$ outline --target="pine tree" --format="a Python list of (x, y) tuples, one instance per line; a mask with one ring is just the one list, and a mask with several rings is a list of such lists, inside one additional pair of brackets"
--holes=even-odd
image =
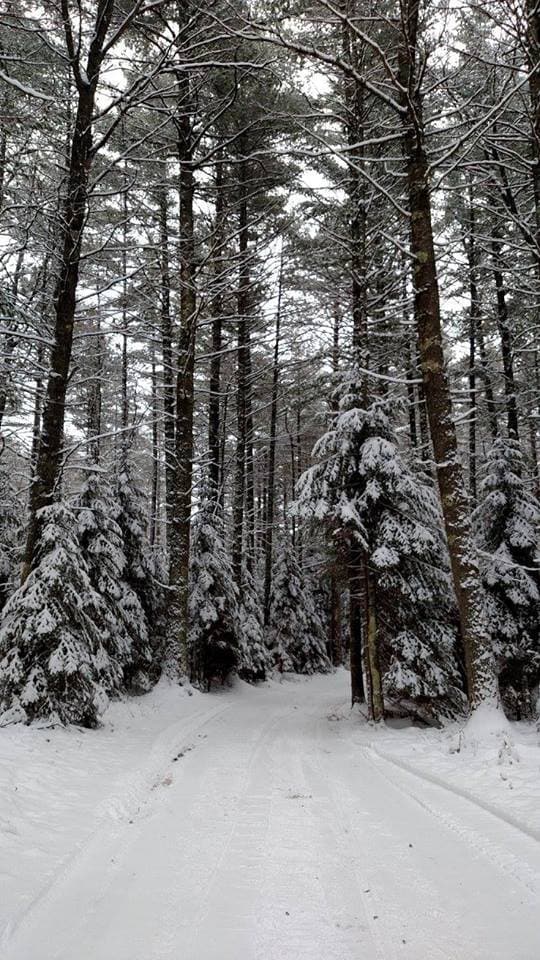
[(285, 534), (277, 545), (273, 568), (270, 610), (270, 625), (271, 647), (275, 665), (281, 672), (294, 672), (302, 674), (311, 674), (330, 670), (330, 664), (326, 649), (326, 640), (321, 620), (307, 586), (290, 538)]
[(147, 516), (144, 506), (143, 494), (134, 481), (129, 467), (125, 466), (119, 474), (116, 484), (116, 499), (117, 508), (115, 519), (121, 530), (125, 560), (124, 579), (136, 595), (144, 611), (149, 628), (149, 640), (152, 654), (151, 675), (157, 679), (164, 637), (164, 600), (163, 591), (159, 584), (156, 567), (156, 559), (151, 549), (147, 535)]
[(0, 724), (40, 719), (52, 723), (72, 723), (94, 727), (108, 700), (106, 692), (119, 686), (120, 668), (109, 656), (108, 612), (102, 599), (94, 589), (77, 537), (77, 526), (74, 514), (61, 502), (42, 509), (40, 516), (40, 532), (37, 564), (23, 584), (10, 598), (5, 608), (0, 634)]
[(399, 451), (383, 401), (375, 401), (365, 410), (355, 401), (359, 393), (353, 384), (344, 391), (342, 407), (331, 430), (317, 443), (314, 453), (317, 463), (300, 478), (298, 509), (302, 515), (326, 522), (337, 538), (351, 550), (360, 549), (364, 557), (367, 606), (365, 648), (368, 679), (373, 688), (375, 671), (380, 675), (380, 696), (384, 693), (387, 704), (395, 703), (400, 708), (438, 717), (458, 709), (463, 702), (456, 650), (455, 616), (445, 542), (434, 492), (421, 477), (414, 475)]
[(224, 682), (230, 674), (236, 671), (239, 661), (239, 653), (236, 629), (238, 617), (238, 590), (234, 579), (231, 562), (224, 543), (223, 526), (218, 507), (211, 500), (203, 499), (193, 524), (192, 558), (190, 576), (189, 607), (189, 647), (192, 680), (208, 690), (216, 679)]
[(15, 495), (8, 468), (3, 467), (0, 471), (0, 615), (11, 593), (16, 589), (18, 570), (18, 556), (20, 548), (21, 519), (19, 503)]
[(498, 438), (489, 450), (485, 477), (481, 485), (481, 501), (474, 516), (480, 550), (483, 581), (487, 597), (487, 611), (498, 665), (499, 687), (506, 711), (514, 718), (528, 717), (534, 713), (533, 693), (540, 679), (540, 568), (537, 554), (540, 517), (540, 508), (536, 499), (528, 490), (523, 475), (523, 462), (519, 444), (516, 440)]
[(107, 623), (110, 656), (121, 669), (121, 679), (117, 691), (127, 688), (146, 691), (151, 685), (152, 650), (150, 642), (146, 614), (137, 594), (126, 578), (127, 566), (122, 532), (116, 519), (119, 509), (111, 486), (102, 470), (95, 466), (89, 472), (78, 500), (78, 528), (81, 545), (93, 586), (102, 598), (107, 612)]
[(238, 639), (239, 653), (238, 674), (240, 678), (249, 682), (253, 682), (265, 680), (272, 668), (271, 656), (264, 639), (263, 608), (263, 599), (259, 590), (257, 580), (245, 564), (242, 575), (242, 588), (239, 600), (236, 629)]

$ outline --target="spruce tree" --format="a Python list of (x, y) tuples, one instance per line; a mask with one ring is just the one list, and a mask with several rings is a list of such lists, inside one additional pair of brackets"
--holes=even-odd
[(239, 651), (236, 631), (238, 616), (238, 591), (234, 578), (231, 562), (224, 543), (223, 526), (219, 510), (215, 503), (205, 498), (201, 503), (193, 525), (192, 559), (191, 563), (189, 601), (189, 638), (190, 668), (192, 681), (209, 690), (213, 682), (217, 680), (224, 682), (230, 674), (236, 671), (239, 661)]
[(300, 478), (298, 509), (303, 516), (327, 523), (334, 536), (351, 551), (360, 550), (364, 558), (367, 610), (365, 636), (365, 661), (373, 698), (373, 684), (378, 681), (387, 706), (438, 718), (456, 711), (463, 703), (462, 686), (456, 654), (457, 631), (446, 547), (436, 497), (427, 482), (413, 473), (400, 452), (383, 401), (375, 401), (365, 410), (357, 401), (359, 393), (354, 384), (344, 390), (342, 408), (332, 429), (318, 442), (313, 453), (317, 463)]
[(145, 510), (143, 494), (134, 480), (130, 467), (125, 465), (116, 480), (116, 510), (115, 519), (122, 533), (123, 551), (125, 557), (124, 578), (128, 585), (135, 593), (144, 611), (148, 627), (152, 659), (150, 670), (151, 676), (157, 678), (164, 639), (164, 597), (157, 573), (155, 556), (150, 546), (147, 534), (147, 515)]
[(271, 648), (275, 666), (282, 672), (295, 672), (301, 674), (310, 674), (329, 671), (330, 665), (326, 649), (326, 640), (322, 623), (307, 585), (290, 537), (284, 534), (277, 545), (273, 567), (270, 612), (270, 626)]
[(272, 661), (269, 650), (265, 642), (263, 618), (263, 599), (258, 588), (258, 582), (245, 564), (242, 575), (242, 588), (238, 606), (236, 630), (238, 639), (239, 653), (238, 674), (240, 678), (249, 682), (253, 682), (265, 680), (272, 668)]
[(78, 511), (77, 517), (80, 542), (93, 586), (102, 598), (107, 612), (107, 624), (110, 656), (121, 669), (121, 679), (116, 692), (123, 689), (146, 690), (151, 686), (152, 651), (146, 614), (137, 594), (126, 578), (127, 566), (122, 531), (116, 519), (119, 511), (112, 487), (102, 470), (96, 466), (89, 471), (77, 503)]
[(0, 633), (0, 724), (41, 719), (51, 723), (71, 723), (94, 727), (108, 700), (106, 692), (119, 686), (121, 674), (119, 666), (110, 655), (109, 616), (102, 597), (95, 591), (79, 544), (75, 517), (65, 504), (58, 503), (42, 509), (39, 516), (40, 530), (37, 565), (6, 604)]
[(488, 452), (485, 478), (481, 484), (481, 500), (474, 517), (481, 556), (481, 566), (490, 628), (497, 660), (500, 692), (507, 714), (518, 719), (531, 716), (535, 711), (534, 693), (540, 679), (540, 569), (538, 551), (540, 508), (536, 499), (527, 487), (521, 450), (517, 440), (498, 438)]
[(21, 522), (20, 507), (10, 476), (9, 469), (4, 466), (0, 471), (0, 615), (11, 593), (16, 589), (18, 572), (18, 558), (20, 547)]

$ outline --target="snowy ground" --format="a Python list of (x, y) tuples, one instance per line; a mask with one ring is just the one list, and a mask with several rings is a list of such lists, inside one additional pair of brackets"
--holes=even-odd
[(0, 733), (0, 955), (7, 960), (369, 960), (537, 960), (540, 956), (540, 739), (531, 727), (514, 726), (519, 760), (507, 755), (502, 761), (486, 748), (449, 753), (456, 734), (396, 728), (374, 731), (347, 712), (347, 675), (342, 671), (334, 676), (234, 690), (209, 696), (194, 695), (162, 685), (146, 698), (112, 707), (100, 732), (7, 728)]

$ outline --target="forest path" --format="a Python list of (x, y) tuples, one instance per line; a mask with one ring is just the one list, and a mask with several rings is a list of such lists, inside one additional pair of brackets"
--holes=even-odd
[(356, 742), (342, 708), (347, 695), (345, 672), (332, 676), (216, 695), (196, 717), (187, 732), (168, 730), (157, 768), (135, 808), (101, 826), (22, 919), (0, 955), (7, 960), (395, 960), (534, 960), (540, 956), (540, 923), (538, 918), (540, 844), (468, 801), (396, 767), (370, 749), (367, 729), (365, 744)]

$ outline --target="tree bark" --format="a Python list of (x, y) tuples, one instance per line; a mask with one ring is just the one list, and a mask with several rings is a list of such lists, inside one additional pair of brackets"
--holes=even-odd
[(92, 366), (88, 384), (87, 412), (88, 455), (90, 462), (97, 464), (100, 460), (101, 448), (102, 394), (103, 358), (103, 351), (102, 338), (100, 334), (100, 305), (98, 296), (98, 304), (95, 330), (96, 336), (92, 337), (95, 347), (89, 360)]
[(363, 553), (348, 546), (348, 578), (350, 602), (349, 607), (350, 647), (351, 701), (352, 705), (365, 702), (365, 693), (363, 671), (363, 624), (365, 607), (363, 585)]
[(512, 336), (509, 327), (505, 285), (501, 266), (502, 260), (502, 247), (499, 237), (493, 237), (491, 245), (493, 264), (493, 274), (496, 290), (497, 324), (500, 339), (503, 368), (508, 431), (510, 437), (519, 438), (519, 430), (516, 387), (514, 371)]
[[(368, 402), (368, 382), (366, 374), (369, 364), (366, 251), (367, 219), (365, 196), (365, 183), (361, 173), (361, 168), (365, 161), (364, 133), (365, 117), (365, 87), (356, 77), (348, 77), (345, 82), (346, 127), (348, 146), (348, 185), (350, 209), (350, 249), (353, 365), (361, 386), (359, 400), (366, 407)], [(352, 704), (365, 700), (363, 672), (363, 634), (362, 623), (364, 615), (360, 604), (367, 601), (360, 588), (365, 557), (359, 556), (355, 547), (350, 545), (351, 556), (349, 560), (349, 582), (351, 599), (350, 618), (351, 631), (350, 646), (351, 692)], [(363, 66), (363, 48), (351, 27), (351, 18), (355, 11), (356, 0), (344, 0), (344, 12), (342, 44), (344, 57), (354, 68), (358, 75)]]
[(499, 432), (498, 428), (497, 409), (490, 372), (483, 333), (481, 313), (476, 317), (476, 336), (480, 362), (479, 373), (483, 381), (490, 433), (493, 440), (497, 438)]
[(172, 676), (188, 674), (188, 598), (191, 533), (191, 512), (193, 457), (194, 376), (197, 310), (194, 223), (194, 194), (195, 190), (192, 123), (194, 110), (190, 76), (183, 72), (177, 72), (179, 116), (177, 121), (180, 213), (179, 219), (180, 267), (180, 323), (176, 387), (174, 484), (172, 494), (172, 510), (169, 546), (169, 575), (172, 592), (170, 637), (165, 660), (166, 669)]
[(384, 721), (384, 703), (381, 674), (379, 660), (379, 652), (377, 618), (376, 589), (375, 583), (367, 562), (365, 562), (365, 571), (366, 615), (366, 647), (369, 681), (369, 711), (370, 719), (376, 722)]
[(222, 285), (225, 200), (223, 186), (223, 161), (219, 158), (216, 165), (215, 187), (216, 191), (215, 212), (215, 221), (213, 241), (213, 281), (215, 285), (211, 303), (212, 325), (212, 353), (210, 363), (208, 432), (209, 465), (208, 467), (210, 494), (217, 504), (219, 498), (220, 468), (220, 459), (221, 355), (223, 343), (223, 300)]
[(264, 597), (264, 625), (268, 626), (270, 619), (270, 606), (272, 582), (273, 541), (275, 510), (275, 474), (279, 380), (279, 360), (284, 259), (282, 246), (281, 254), (275, 328), (271, 397), (270, 423), (267, 472), (265, 524), (264, 550), (265, 562)]
[(449, 388), (445, 372), (438, 281), (433, 238), (428, 159), (425, 149), (420, 86), (417, 73), (419, 0), (408, 0), (403, 4), (402, 37), (398, 53), (398, 79), (401, 90), (403, 133), (403, 151), (406, 170), (410, 216), (410, 241), (414, 262), (415, 311), (418, 329), (421, 364), (430, 429), (436, 464), (437, 477), (449, 550), (453, 580), (459, 614), (469, 702), (472, 708), (483, 700), (496, 697), (496, 681), (490, 641), (484, 616), (482, 588), (471, 531), (469, 507), (459, 456)]
[(469, 462), (469, 493), (472, 505), (476, 505), (477, 499), (477, 440), (476, 436), (477, 398), (476, 353), (477, 330), (480, 311), (480, 305), (478, 287), (478, 269), (476, 249), (476, 222), (472, 188), (469, 183), (468, 200), (468, 220), (466, 246), (469, 280), (469, 347), (468, 370), (469, 404), (468, 444)]
[(72, 134), (67, 191), (63, 220), (63, 233), (58, 277), (54, 297), (54, 330), (42, 422), (42, 428), (35, 472), (30, 491), (29, 520), (22, 574), (23, 582), (35, 562), (39, 531), (39, 510), (52, 502), (62, 469), (62, 462), (66, 396), (71, 361), (76, 300), (83, 235), (87, 208), (89, 175), (94, 158), (92, 147), (92, 129), (94, 105), (105, 41), (113, 14), (114, 0), (98, 0), (94, 28), (85, 71), (82, 73), (73, 45), (67, 0), (62, 0), (62, 14), (66, 32), (66, 42), (75, 73), (78, 95), (74, 130)]
[(239, 166), (239, 256), (240, 260), (237, 301), (238, 324), (237, 377), (237, 427), (236, 458), (233, 515), (233, 547), (232, 560), (236, 584), (241, 588), (244, 542), (246, 479), (248, 347), (247, 329), (249, 310), (249, 297), (250, 277), (248, 247), (247, 167), (244, 159)]
[(158, 195), (159, 215), (160, 250), (159, 256), (161, 289), (160, 304), (163, 397), (163, 423), (165, 474), (165, 515), (167, 523), (167, 544), (169, 541), (172, 518), (173, 494), (175, 479), (175, 364), (173, 348), (173, 328), (170, 303), (171, 283), (169, 249), (168, 194), (166, 184), (161, 184)]
[(154, 344), (152, 344), (151, 361), (152, 437), (152, 469), (151, 502), (149, 537), (151, 547), (156, 546), (158, 526), (160, 474), (159, 445), (158, 395), (158, 379)]

